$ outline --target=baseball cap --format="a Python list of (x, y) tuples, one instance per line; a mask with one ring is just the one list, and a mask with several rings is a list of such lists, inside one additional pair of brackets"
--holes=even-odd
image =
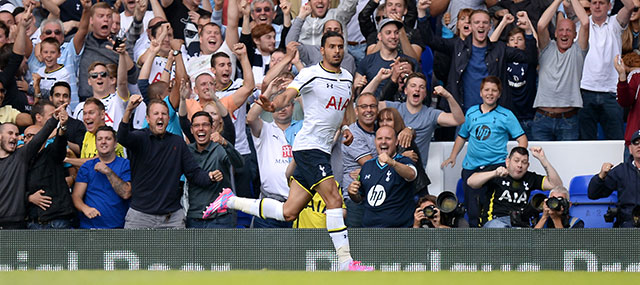
[(377, 32), (380, 33), (381, 29), (386, 25), (391, 23), (395, 24), (400, 30), (403, 26), (403, 23), (394, 19), (390, 18), (384, 18), (378, 25)]
[(633, 134), (632, 134), (630, 142), (634, 142), (635, 140), (640, 139), (640, 130), (635, 131)]
[(5, 12), (13, 13), (16, 7), (12, 4), (11, 3), (7, 3), (0, 6), (0, 12)]

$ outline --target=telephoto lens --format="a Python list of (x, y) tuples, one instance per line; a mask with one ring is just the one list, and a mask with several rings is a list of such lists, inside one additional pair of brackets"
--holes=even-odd
[(438, 211), (435, 207), (434, 205), (429, 205), (423, 209), (423, 212), (426, 218), (434, 218)]
[(557, 197), (552, 197), (548, 199), (546, 203), (549, 208), (553, 210), (558, 211), (562, 210), (563, 203), (562, 203), (564, 199)]

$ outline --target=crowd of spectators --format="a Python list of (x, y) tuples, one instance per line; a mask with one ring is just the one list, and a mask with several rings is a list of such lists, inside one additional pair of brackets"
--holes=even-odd
[[(355, 116), (347, 112), (337, 134), (322, 139), (333, 142), (331, 167), (344, 202), (341, 209), (347, 227), (515, 227), (513, 213), (525, 208), (533, 189), (550, 190), (552, 199), (569, 200), (569, 194), (540, 147), (527, 148), (529, 141), (596, 140), (599, 126), (605, 139), (625, 141), (624, 163), (616, 167), (606, 162), (590, 182), (589, 196), (595, 200), (620, 190), (620, 226), (633, 227), (632, 212), (640, 208), (640, 113), (638, 99), (640, 80), (640, 0), (337, 0), (87, 0), (0, 0), (0, 229), (101, 228), (234, 228), (239, 222), (235, 209), (202, 217), (203, 211), (228, 187), (239, 197), (287, 201), (294, 167), (292, 144), (305, 122), (304, 104), (312, 104), (299, 97), (274, 112), (254, 102), (282, 95), (288, 88), (305, 87), (297, 75), (307, 67), (315, 72), (308, 81), (322, 76), (351, 81), (350, 100), (329, 101), (326, 108), (353, 108)], [(449, 209), (439, 209), (439, 199), (429, 194), (427, 166), (430, 141), (455, 141), (451, 155), (441, 166), (454, 165), (459, 152), (469, 142), (461, 173), (468, 221)], [(243, 226), (260, 228), (325, 227), (327, 205), (317, 193), (299, 215), (278, 220), (262, 216)], [(568, 204), (553, 210), (545, 203), (539, 218), (530, 227), (582, 227), (585, 223), (568, 215)], [(324, 39), (338, 34), (341, 73), (328, 70), (322, 64), (328, 58)], [(547, 175), (528, 172), (529, 153), (541, 162)], [(516, 140), (519, 146), (508, 152), (507, 140)]]

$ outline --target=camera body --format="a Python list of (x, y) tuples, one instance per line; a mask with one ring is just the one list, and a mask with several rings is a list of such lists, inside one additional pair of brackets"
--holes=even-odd
[(422, 210), (424, 214), (424, 216), (428, 219), (434, 218), (438, 211), (434, 205), (429, 205)]
[(551, 197), (547, 199), (546, 204), (551, 210), (560, 211), (562, 211), (563, 216), (564, 215), (568, 214), (569, 208), (569, 202), (565, 199), (561, 197)]
[(610, 223), (614, 223), (615, 220), (618, 215), (618, 208), (616, 207), (609, 207), (607, 210), (607, 211), (604, 216), (604, 218), (605, 222)]
[(422, 225), (429, 225), (429, 227), (433, 227), (431, 220), (440, 212), (439, 219), (440, 225), (451, 227), (458, 227), (458, 220), (463, 219), (466, 212), (466, 209), (459, 203), (455, 194), (449, 191), (444, 191), (436, 198), (436, 205), (429, 205), (422, 209), (425, 218), (420, 221)]
[(543, 205), (546, 195), (538, 193), (531, 197), (531, 199), (527, 205), (516, 211), (512, 211), (510, 214), (511, 222), (512, 227), (532, 227), (537, 223), (539, 219), (539, 215), (543, 210)]

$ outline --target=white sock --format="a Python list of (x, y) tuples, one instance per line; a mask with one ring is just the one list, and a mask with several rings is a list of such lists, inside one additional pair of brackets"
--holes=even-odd
[(279, 201), (272, 199), (268, 198), (262, 199), (251, 199), (239, 197), (235, 196), (236, 197), (231, 197), (227, 203), (228, 207), (233, 209), (240, 210), (246, 213), (262, 218), (268, 218), (275, 219), (279, 221), (284, 221), (283, 210), (283, 203)]
[(349, 264), (352, 260), (350, 253), (348, 235), (347, 228), (344, 223), (343, 211), (340, 207), (335, 209), (326, 209), (326, 221), (327, 229), (331, 238), (337, 253), (338, 257), (338, 261), (342, 270), (346, 270)]

